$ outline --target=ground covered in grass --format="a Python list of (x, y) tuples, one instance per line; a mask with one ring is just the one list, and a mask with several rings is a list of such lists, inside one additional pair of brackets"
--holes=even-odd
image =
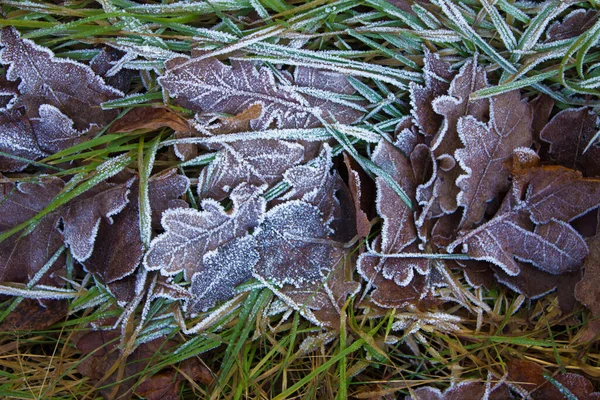
[(474, 398), (600, 399), (600, 230), (600, 152), (598, 138), (600, 11), (596, 2), (349, 0), (284, 1), (278, 0), (154, 1), (107, 0), (1, 1), (0, 26), (0, 397), (9, 398), (399, 399), (437, 399)]

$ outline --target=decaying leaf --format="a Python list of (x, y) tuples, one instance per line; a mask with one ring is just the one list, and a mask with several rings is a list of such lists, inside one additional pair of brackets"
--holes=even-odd
[[(12, 27), (2, 28), (0, 43), (3, 47), (0, 53), (0, 63), (9, 65), (6, 78), (12, 81), (20, 79), (18, 105), (26, 108), (28, 117), (39, 117), (37, 113), (40, 106), (45, 104), (53, 106), (73, 120), (75, 129), (80, 130), (89, 128), (90, 124), (101, 124), (110, 121), (113, 113), (107, 113), (99, 107), (101, 103), (122, 96), (121, 92), (108, 85), (86, 65), (67, 59), (57, 59), (50, 50), (37, 45), (30, 40), (21, 38), (16, 29)], [(79, 83), (74, 86), (73, 82)]]
[[(178, 399), (181, 386), (187, 378), (208, 385), (212, 383), (214, 379), (210, 370), (197, 358), (190, 358), (184, 361), (178, 366), (179, 372), (170, 367), (166, 367), (158, 371), (154, 367), (162, 357), (173, 352), (177, 343), (171, 340), (157, 339), (140, 345), (132, 354), (125, 356), (118, 349), (119, 339), (122, 333), (114, 331), (93, 331), (85, 334), (76, 341), (76, 346), (85, 356), (78, 365), (78, 371), (95, 383), (103, 383), (102, 394), (107, 398), (128, 398), (135, 394), (151, 399)], [(124, 369), (122, 375), (118, 374), (120, 368)], [(140, 378), (139, 374), (145, 374), (144, 378)]]
[[(106, 283), (110, 283), (120, 280), (132, 273), (139, 264), (144, 254), (144, 247), (141, 240), (140, 229), (139, 192), (139, 183), (136, 179), (131, 188), (130, 198), (135, 200), (130, 201), (124, 210), (113, 218), (112, 225), (106, 220), (101, 220), (96, 241), (91, 257), (83, 263), (87, 270), (97, 275)], [(168, 209), (175, 207), (184, 207), (188, 204), (179, 198), (186, 192), (189, 183), (186, 177), (178, 174), (173, 169), (151, 176), (148, 182), (148, 192), (152, 214), (152, 224), (154, 228), (158, 228), (161, 215)], [(124, 177), (125, 182), (130, 181), (131, 175)]]
[[(39, 146), (29, 120), (19, 112), (15, 110), (8, 110), (6, 111), (0, 111), (0, 152), (7, 153), (28, 160), (34, 160), (47, 155)], [(0, 156), (0, 171), (11, 172), (21, 170), (27, 166), (28, 162), (4, 156)]]
[(45, 300), (43, 306), (38, 300), (32, 299), (23, 299), (19, 305), (0, 322), (0, 331), (6, 332), (11, 331), (43, 330), (63, 319), (68, 315), (69, 305), (66, 300)]
[(109, 224), (113, 223), (112, 216), (121, 212), (130, 201), (128, 196), (134, 180), (133, 178), (121, 184), (112, 184), (103, 182), (79, 196), (67, 204), (65, 208), (60, 212), (64, 225), (63, 233), (65, 238), (65, 242), (69, 245), (71, 252), (76, 260), (83, 262), (91, 256), (100, 224), (103, 219)]
[(320, 118), (329, 122), (351, 123), (358, 119), (362, 114), (359, 106), (336, 99), (336, 94), (350, 94), (355, 92), (343, 75), (304, 67), (297, 67), (295, 73), (295, 85), (288, 82), (281, 84), (276, 83), (272, 72), (265, 66), (258, 71), (250, 61), (232, 60), (230, 67), (215, 58), (195, 58), (185, 62), (175, 62), (168, 64), (167, 73), (159, 79), (159, 83), (183, 106), (198, 112), (226, 113), (235, 115), (258, 103), (262, 108), (260, 117), (251, 121), (251, 129), (256, 130), (266, 129), (274, 120), (279, 128), (307, 128), (322, 125)]
[[(11, 236), (0, 243), (0, 282), (14, 282), (27, 283), (52, 257), (61, 246), (63, 242), (58, 226), (61, 217), (54, 213), (46, 216), (37, 224), (33, 231)], [(30, 219), (47, 206), (62, 189), (64, 185), (63, 181), (57, 178), (45, 177), (36, 182), (6, 183), (0, 183), (1, 192), (0, 209), (0, 231), (4, 232)], [(57, 270), (64, 262), (64, 258), (59, 258), (45, 276), (40, 283), (51, 284), (58, 284), (52, 277)]]
[(542, 140), (550, 144), (549, 151), (549, 155), (553, 161), (567, 167), (581, 170), (587, 177), (600, 176), (600, 147), (593, 145), (584, 153), (586, 147), (598, 130), (597, 125), (597, 114), (588, 108), (584, 108), (575, 109), (567, 109), (560, 112), (544, 127), (540, 134)]
[(457, 199), (457, 204), (464, 207), (463, 218), (461, 222), (462, 227), (468, 228), (481, 221), (484, 215), (486, 204), (509, 187), (509, 171), (503, 164), (512, 156), (513, 150), (522, 147), (529, 147), (532, 142), (531, 124), (532, 116), (530, 106), (521, 101), (519, 91), (512, 91), (492, 98), (490, 106), (490, 121), (486, 125), (470, 116), (460, 118), (457, 123), (457, 131), (461, 141), (465, 147), (455, 151), (456, 158), (460, 165), (468, 174), (459, 176), (455, 183), (460, 189)]
[(578, 9), (568, 14), (563, 20), (562, 22), (555, 22), (549, 27), (546, 33), (546, 42), (551, 42), (563, 40), (579, 36), (591, 28), (598, 19), (599, 13), (595, 10)]
[(243, 182), (257, 186), (270, 185), (283, 179), (283, 172), (302, 161), (304, 156), (304, 148), (301, 144), (286, 141), (257, 139), (259, 140), (241, 141), (222, 145), (222, 149), (218, 152), (215, 159), (208, 167), (203, 169), (199, 178), (198, 193), (201, 198), (209, 197), (217, 200), (221, 200), (229, 195), (232, 190)]
[(438, 389), (430, 387), (425, 387), (416, 389), (413, 395), (407, 397), (407, 399), (420, 400), (449, 400), (472, 399), (509, 400), (514, 398), (506, 385), (502, 383), (498, 384), (491, 384), (491, 382), (467, 381), (463, 381), (453, 385), (443, 392)]
[(143, 107), (139, 108), (135, 108), (130, 111), (111, 125), (109, 133), (116, 132), (129, 132), (140, 129), (156, 130), (161, 128), (168, 127), (176, 131), (188, 131), (190, 128), (185, 119), (175, 113), (167, 108), (149, 107)]
[(213, 307), (218, 301), (227, 300), (234, 295), (236, 286), (249, 280), (252, 276), (252, 269), (256, 264), (259, 258), (254, 238), (250, 236), (237, 238), (215, 249), (205, 253), (202, 260), (202, 270), (193, 274), (191, 281), (190, 291), (193, 298), (187, 306), (187, 311), (192, 314), (206, 311)]
[[(532, 399), (557, 400), (561, 400), (566, 399), (561, 390), (544, 377), (544, 369), (535, 362), (513, 359), (508, 361), (508, 381), (512, 385), (517, 385), (522, 389), (518, 392), (522, 396), (531, 396)], [(578, 399), (600, 399), (600, 392), (594, 392), (594, 386), (588, 379), (580, 375), (573, 373), (559, 373), (552, 375), (548, 374), (552, 379), (564, 388), (573, 396)]]
[(357, 170), (355, 164), (345, 152), (344, 154), (344, 160), (348, 174), (348, 184), (354, 204), (357, 234), (359, 238), (364, 238), (368, 236), (371, 229), (371, 224), (367, 214), (362, 208), (363, 199), (366, 198), (366, 192), (363, 196), (363, 188), (360, 174)]
[(600, 316), (600, 292), (598, 289), (600, 282), (600, 236), (596, 236), (589, 241), (590, 255), (586, 258), (584, 266), (584, 275), (580, 282), (577, 283), (575, 290), (576, 299), (589, 308), (594, 316)]
[[(144, 258), (144, 265), (149, 270), (160, 270), (163, 275), (173, 275), (183, 270), (185, 275), (189, 280), (196, 272), (203, 273), (206, 269), (204, 262), (207, 253), (240, 237), (246, 236), (248, 232), (256, 228), (264, 218), (266, 203), (261, 195), (265, 187), (258, 187), (247, 184), (242, 184), (234, 189), (230, 196), (233, 202), (232, 208), (228, 213), (217, 201), (210, 199), (204, 199), (201, 204), (202, 211), (190, 209), (170, 209), (164, 212), (162, 222), (165, 232), (153, 240), (149, 249)], [(217, 257), (217, 253), (210, 257)]]
[(323, 220), (321, 212), (316, 206), (300, 200), (291, 200), (274, 207), (268, 211), (260, 228), (256, 233), (257, 250), (261, 258), (255, 268), (256, 274), (277, 284), (282, 285), (287, 283), (298, 286), (305, 282), (314, 282), (321, 281), (324, 276), (323, 271), (330, 270), (339, 261), (335, 256), (333, 241), (328, 238), (331, 232)]
[(442, 116), (433, 110), (432, 102), (439, 96), (447, 93), (451, 82), (455, 74), (452, 70), (450, 64), (441, 60), (439, 54), (426, 51), (424, 59), (424, 64), (423, 73), (425, 82), (424, 86), (411, 82), (410, 87), (410, 95), (412, 108), (411, 112), (416, 123), (424, 135), (433, 137), (437, 133), (442, 124)]

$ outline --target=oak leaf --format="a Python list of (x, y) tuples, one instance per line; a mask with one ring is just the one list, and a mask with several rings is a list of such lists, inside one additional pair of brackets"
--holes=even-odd
[(584, 265), (584, 275), (580, 282), (578, 282), (575, 288), (575, 297), (590, 310), (595, 317), (600, 316), (600, 292), (597, 287), (600, 283), (600, 236), (596, 236), (590, 240), (589, 244), (590, 250), (590, 254), (586, 259)]
[(272, 72), (265, 67), (257, 70), (252, 62), (232, 59), (230, 67), (215, 58), (194, 58), (188, 61), (167, 64), (167, 73), (159, 79), (159, 83), (183, 106), (198, 112), (226, 113), (235, 115), (258, 103), (262, 108), (260, 117), (251, 121), (251, 129), (256, 130), (267, 129), (274, 120), (279, 128), (307, 128), (322, 125), (319, 117), (329, 122), (351, 123), (358, 119), (362, 114), (359, 107), (335, 98), (342, 94), (350, 94), (354, 91), (342, 75), (298, 66), (295, 72), (295, 84), (288, 82), (277, 84)]
[(266, 202), (261, 195), (266, 187), (256, 187), (249, 184), (242, 184), (235, 188), (231, 193), (230, 197), (233, 202), (232, 210), (227, 211), (216, 201), (212, 199), (204, 199), (201, 204), (202, 211), (179, 208), (166, 210), (163, 214), (161, 222), (165, 232), (153, 240), (149, 249), (144, 258), (144, 265), (149, 270), (160, 270), (163, 275), (173, 275), (183, 270), (185, 275), (190, 280), (195, 273), (205, 273), (206, 268), (204, 264), (207, 253), (240, 237), (246, 236), (248, 232), (256, 228), (263, 220), (266, 207)]

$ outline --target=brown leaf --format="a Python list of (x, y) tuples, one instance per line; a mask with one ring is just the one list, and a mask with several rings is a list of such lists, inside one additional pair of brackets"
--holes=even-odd
[(505, 384), (495, 385), (488, 385), (484, 382), (476, 381), (463, 381), (451, 386), (442, 393), (439, 389), (428, 387), (423, 387), (415, 390), (414, 395), (409, 398), (416, 400), (457, 400), (478, 399), (505, 400), (514, 398)]
[[(169, 366), (163, 368), (154, 375), (147, 375), (159, 361), (161, 357), (173, 351), (178, 342), (161, 338), (142, 344), (129, 355), (123, 358), (118, 348), (121, 333), (117, 331), (94, 331), (85, 334), (76, 341), (76, 346), (85, 356), (78, 365), (78, 371), (95, 383), (101, 383), (101, 392), (105, 398), (130, 398), (134, 392), (138, 395), (156, 399), (169, 398), (177, 398), (182, 384), (185, 378)], [(211, 384), (213, 380), (212, 375), (198, 358), (191, 358), (182, 362), (179, 367), (193, 380), (198, 380), (205, 384)], [(121, 366), (106, 378), (105, 374), (114, 367), (116, 362)], [(119, 379), (119, 369), (122, 369), (123, 376)]]
[(580, 170), (587, 176), (596, 176), (600, 175), (600, 147), (593, 145), (584, 154), (584, 150), (597, 131), (597, 114), (587, 107), (583, 107), (578, 109), (567, 109), (560, 112), (544, 127), (540, 134), (541, 139), (551, 145), (548, 152), (552, 161), (571, 168)]
[(68, 301), (64, 300), (45, 300), (43, 306), (38, 300), (32, 299), (23, 299), (19, 305), (11, 312), (7, 316), (0, 324), (0, 331), (14, 331), (37, 330), (44, 330), (67, 316), (69, 309)]
[[(486, 121), (489, 110), (489, 101), (484, 99), (469, 101), (470, 94), (475, 91), (487, 87), (487, 81), (485, 70), (477, 65), (476, 60), (468, 60), (452, 81), (447, 95), (438, 96), (432, 103), (434, 112), (443, 116), (443, 125), (432, 141), (431, 147), (435, 160), (444, 154), (454, 158), (455, 150), (462, 146), (457, 129), (457, 123), (461, 117), (470, 116), (481, 122)], [(455, 182), (461, 171), (456, 165), (455, 167), (446, 171), (439, 169), (432, 194), (434, 198), (430, 200), (434, 210), (438, 209), (445, 213), (453, 213), (457, 208), (456, 197), (459, 191)]]
[[(103, 282), (108, 284), (122, 279), (133, 272), (140, 262), (144, 252), (144, 248), (140, 238), (139, 202), (135, 200), (130, 202), (124, 210), (113, 218), (114, 222), (110, 225), (105, 221), (101, 221), (94, 250), (90, 258), (84, 262), (86, 269), (101, 278)], [(188, 186), (187, 178), (176, 173), (175, 169), (171, 169), (152, 176), (148, 182), (148, 191), (152, 213), (152, 223), (155, 228), (160, 226), (159, 221), (164, 211), (173, 207), (186, 207), (187, 203), (179, 199), (186, 191)], [(139, 185), (137, 181), (132, 185), (130, 199), (139, 199)]]
[[(55, 213), (46, 216), (36, 225), (35, 229), (22, 237), (18, 234), (13, 235), (0, 243), (0, 282), (12, 282), (27, 283), (51, 258), (63, 243), (62, 236), (57, 228), (59, 221), (59, 216)], [(39, 183), (28, 182), (14, 183), (0, 183), (0, 231), (4, 232), (30, 219), (47, 206), (63, 188), (64, 184), (59, 178), (49, 177), (39, 178)], [(64, 258), (60, 257), (40, 283), (56, 285), (59, 281), (52, 279), (53, 274), (59, 270), (64, 264)]]
[[(563, 400), (565, 398), (558, 388), (548, 381), (544, 376), (544, 369), (538, 364), (533, 362), (516, 359), (512, 359), (507, 362), (508, 372), (508, 380), (518, 385), (524, 389), (523, 395), (530, 395), (532, 399), (549, 400)], [(591, 382), (586, 378), (580, 375), (572, 373), (560, 373), (552, 376), (553, 380), (554, 379), (568, 390), (578, 399), (600, 399), (600, 393), (593, 393), (594, 388)]]
[[(231, 210), (227, 211), (217, 202), (211, 199), (204, 199), (201, 204), (202, 211), (181, 208), (175, 209), (167, 209), (163, 215), (162, 224), (165, 232), (154, 239), (144, 259), (144, 265), (149, 270), (160, 270), (163, 275), (173, 275), (183, 270), (188, 281), (195, 273), (206, 273), (205, 260), (207, 256), (220, 258), (227, 257), (229, 252), (221, 255), (214, 254), (215, 250), (221, 246), (247, 235), (249, 231), (257, 227), (263, 220), (266, 207), (266, 201), (261, 195), (265, 187), (258, 188), (248, 184), (242, 184), (235, 188), (230, 195), (233, 202)], [(231, 249), (232, 254), (237, 254), (239, 250)], [(217, 262), (212, 259), (211, 266)], [(236, 265), (244, 261), (239, 259)]]
[(114, 184), (103, 182), (99, 184), (72, 200), (64, 207), (59, 212), (62, 218), (64, 226), (63, 232), (66, 242), (69, 246), (73, 256), (77, 261), (82, 262), (89, 258), (92, 253), (99, 227), (102, 219), (109, 224), (113, 223), (112, 216), (116, 215), (122, 211), (130, 201), (128, 197), (134, 180), (133, 178), (122, 184)]
[(336, 100), (336, 94), (351, 94), (355, 91), (343, 75), (336, 73), (305, 67), (296, 67), (294, 76), (295, 84), (277, 84), (271, 71), (265, 67), (257, 70), (251, 62), (246, 61), (232, 60), (229, 67), (215, 58), (195, 58), (183, 63), (168, 63), (166, 74), (159, 78), (160, 85), (183, 106), (198, 112), (225, 113), (235, 115), (258, 103), (263, 108), (260, 117), (252, 120), (250, 125), (253, 130), (267, 129), (274, 121), (279, 128), (308, 128), (322, 125), (317, 115), (329, 122), (352, 123), (363, 115), (360, 105), (353, 107)]
[(368, 236), (371, 228), (371, 225), (368, 216), (362, 208), (362, 202), (363, 196), (362, 192), (361, 177), (354, 162), (348, 157), (347, 153), (344, 153), (344, 160), (348, 173), (348, 184), (354, 203), (357, 233), (359, 238), (364, 238)]
[(433, 100), (439, 96), (447, 93), (450, 86), (450, 82), (453, 78), (455, 74), (452, 70), (450, 64), (441, 60), (439, 54), (429, 52), (427, 49), (425, 52), (423, 74), (425, 82), (424, 86), (411, 82), (410, 87), (410, 95), (412, 108), (411, 113), (422, 134), (432, 137), (437, 133), (441, 125), (443, 119), (441, 115), (434, 112), (432, 105)]
[(463, 251), (477, 260), (488, 261), (500, 267), (509, 275), (517, 275), (521, 269), (515, 258), (531, 263), (542, 270), (552, 274), (561, 274), (579, 269), (583, 260), (588, 255), (588, 249), (582, 237), (569, 225), (562, 221), (552, 220), (546, 224), (537, 226), (533, 231), (522, 225), (519, 220), (521, 216), (515, 213), (508, 213), (496, 217), (489, 222), (474, 230), (464, 233), (448, 246), (448, 251), (453, 251), (458, 245), (462, 245)]
[[(340, 311), (346, 301), (347, 297), (357, 294), (360, 289), (360, 284), (352, 279), (347, 278), (348, 275), (344, 267), (343, 261), (342, 261), (331, 270), (323, 282), (311, 283), (306, 283), (297, 288), (292, 285), (286, 285), (281, 289), (279, 297), (283, 300), (291, 307), (299, 311), (308, 319), (317, 325), (332, 328), (336, 330), (340, 330)], [(341, 259), (348, 256), (340, 252), (337, 258)]]
[(484, 215), (487, 203), (504, 191), (508, 189), (510, 184), (509, 180), (510, 172), (503, 162), (510, 159), (514, 150), (520, 147), (529, 147), (532, 142), (531, 124), (532, 120), (532, 114), (530, 106), (520, 100), (520, 95), (518, 91), (512, 91), (492, 98), (490, 107), (491, 113), (489, 124), (484, 124), (469, 116), (461, 118), (457, 125), (457, 131), (465, 148), (456, 150), (455, 154), (460, 166), (468, 173), (460, 176), (455, 183), (460, 189), (457, 199), (458, 204), (464, 207), (464, 211), (461, 226), (467, 229), (480, 222)]
[(256, 186), (269, 185), (282, 180), (284, 172), (303, 161), (304, 153), (304, 147), (300, 144), (286, 141), (258, 139), (223, 144), (214, 161), (200, 172), (198, 190), (200, 198), (210, 197), (220, 201), (228, 196), (233, 189), (243, 182)]
[[(35, 160), (48, 154), (39, 147), (34, 131), (30, 122), (22, 113), (16, 110), (7, 110), (5, 111), (0, 111), (0, 151), (29, 160)], [(20, 161), (10, 157), (0, 156), (0, 171), (12, 172), (24, 169), (29, 163), (25, 161)]]
[(588, 178), (583, 178), (580, 172), (560, 166), (544, 166), (525, 170), (514, 173), (513, 198), (523, 200), (523, 208), (529, 212), (534, 223), (546, 223), (554, 219), (565, 221), (570, 221), (600, 206), (600, 179)]
[(549, 27), (546, 33), (546, 42), (552, 42), (562, 40), (564, 40), (578, 36), (582, 34), (592, 27), (597, 20), (599, 15), (598, 11), (594, 10), (586, 10), (582, 8), (574, 11), (567, 15), (562, 22), (556, 22)]
[(600, 236), (596, 236), (589, 241), (590, 252), (589, 256), (585, 259), (584, 268), (584, 275), (580, 282), (576, 284), (575, 293), (575, 297), (591, 311), (593, 316), (597, 317), (600, 316), (600, 290), (598, 290), (600, 283)]
[(533, 111), (532, 128), (533, 136), (535, 142), (539, 144), (540, 134), (541, 132), (547, 124), (550, 119), (550, 115), (554, 106), (554, 100), (549, 96), (545, 94), (540, 94), (534, 99), (530, 103), (531, 107)]
[(110, 128), (109, 133), (120, 132), (130, 132), (141, 129), (156, 130), (166, 127), (173, 129), (175, 131), (189, 131), (190, 128), (185, 119), (169, 109), (161, 107), (138, 107), (133, 109), (115, 122)]
[(101, 103), (122, 96), (122, 93), (108, 85), (87, 66), (71, 60), (56, 58), (50, 50), (37, 45), (31, 40), (22, 38), (14, 27), (7, 27), (2, 29), (0, 43), (4, 46), (0, 53), (0, 63), (10, 65), (6, 77), (12, 81), (21, 80), (19, 87), (19, 104), (27, 108), (27, 117), (34, 118), (39, 116), (38, 111), (41, 105), (50, 105), (72, 119), (76, 130), (88, 129), (90, 124), (103, 125), (113, 118), (115, 112), (105, 112), (100, 107)]

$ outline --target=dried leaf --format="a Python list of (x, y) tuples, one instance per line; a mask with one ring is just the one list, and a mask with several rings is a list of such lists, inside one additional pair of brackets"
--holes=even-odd
[(514, 258), (531, 263), (542, 270), (552, 274), (559, 274), (579, 269), (589, 250), (582, 237), (568, 224), (562, 221), (552, 220), (545, 224), (539, 225), (532, 231), (523, 226), (520, 222), (521, 216), (515, 213), (509, 213), (495, 217), (489, 222), (476, 229), (462, 235), (447, 247), (451, 253), (458, 245), (462, 245), (463, 252), (478, 260), (489, 261), (500, 267), (509, 275), (515, 275), (519, 273), (520, 269)]
[(153, 240), (149, 249), (144, 258), (144, 265), (149, 270), (160, 270), (163, 275), (173, 275), (183, 270), (189, 280), (195, 273), (205, 273), (206, 268), (204, 264), (207, 253), (239, 237), (245, 236), (262, 222), (266, 206), (266, 202), (262, 196), (265, 186), (259, 188), (248, 184), (241, 184), (232, 191), (230, 196), (233, 202), (232, 208), (228, 213), (216, 200), (206, 199), (201, 202), (202, 211), (191, 209), (169, 209), (164, 212), (161, 222), (165, 232)]
[[(86, 269), (100, 277), (102, 281), (109, 284), (122, 279), (132, 273), (138, 266), (144, 253), (144, 247), (141, 241), (139, 215), (139, 201), (132, 200), (124, 210), (113, 218), (114, 223), (110, 224), (105, 220), (101, 221), (93, 253), (84, 263)], [(156, 228), (160, 226), (159, 221), (165, 210), (174, 207), (184, 207), (188, 204), (179, 199), (186, 191), (189, 183), (186, 177), (177, 174), (176, 170), (170, 169), (149, 178), (148, 185), (150, 207), (152, 211), (152, 225)], [(130, 198), (139, 199), (139, 183), (132, 184)], [(127, 181), (132, 178), (128, 176), (123, 180)]]
[(454, 384), (442, 393), (439, 389), (428, 387), (419, 388), (414, 391), (414, 395), (406, 398), (417, 400), (452, 400), (475, 399), (505, 400), (514, 398), (505, 384), (497, 384), (492, 386), (488, 383), (476, 381), (463, 381), (457, 384)]
[(545, 223), (555, 219), (570, 221), (600, 206), (600, 178), (583, 178), (580, 172), (559, 166), (545, 166), (536, 168), (531, 168), (515, 173), (513, 195), (515, 199), (523, 199), (523, 206), (530, 214), (532, 220), (536, 223)]
[(115, 123), (111, 125), (109, 132), (131, 132), (140, 129), (157, 130), (166, 127), (173, 129), (175, 131), (188, 131), (190, 128), (186, 120), (167, 108), (155, 107), (141, 107), (134, 108), (124, 116), (118, 119)]
[(9, 65), (6, 78), (13, 81), (22, 80), (18, 87), (20, 93), (18, 103), (27, 109), (27, 116), (31, 118), (39, 117), (38, 110), (41, 105), (46, 104), (53, 106), (72, 119), (76, 130), (84, 130), (89, 128), (90, 124), (100, 125), (109, 121), (114, 114), (105, 112), (99, 107), (101, 103), (122, 96), (121, 92), (108, 85), (87, 66), (68, 59), (56, 58), (51, 51), (36, 44), (28, 39), (22, 39), (15, 28), (11, 27), (2, 28), (0, 43), (3, 47), (0, 53), (0, 63)]
[[(335, 99), (335, 94), (348, 94), (351, 88), (342, 75), (300, 67), (296, 69), (296, 86), (288, 84), (276, 84), (273, 73), (265, 67), (257, 70), (250, 61), (232, 60), (229, 67), (215, 58), (196, 58), (183, 63), (169, 64), (166, 74), (159, 79), (159, 83), (183, 106), (199, 112), (238, 114), (255, 104), (261, 104), (262, 112), (260, 117), (251, 121), (251, 129), (256, 130), (267, 129), (275, 120), (279, 128), (307, 128), (321, 125), (320, 117), (329, 122), (351, 123), (358, 119), (363, 113)], [(334, 79), (334, 85), (329, 84)]]
[[(28, 119), (16, 110), (9, 110), (7, 111), (0, 111), (0, 151), (6, 153), (29, 160), (35, 160), (46, 155), (40, 148), (30, 123)], [(0, 171), (10, 172), (19, 171), (26, 167), (28, 163), (4, 156), (0, 156)]]
[(589, 241), (590, 253), (588, 257), (586, 258), (584, 266), (585, 269), (583, 279), (576, 285), (575, 292), (575, 297), (591, 311), (593, 316), (600, 316), (600, 292), (598, 289), (600, 282), (600, 236), (596, 236)]
[(257, 139), (259, 140), (240, 141), (228, 144), (223, 144), (214, 161), (207, 167), (203, 169), (199, 177), (198, 193), (201, 198), (210, 197), (219, 200), (225, 199), (235, 187), (244, 182), (255, 186), (270, 185), (281, 180), (285, 171), (302, 161), (304, 156), (304, 147), (300, 144), (286, 141)]
[(68, 315), (69, 307), (68, 301), (64, 300), (45, 300), (43, 306), (38, 300), (32, 299), (23, 299), (19, 305), (14, 310), (9, 313), (5, 319), (0, 322), (0, 331), (6, 332), (11, 331), (44, 330), (59, 321), (63, 319)]
[[(507, 364), (508, 368), (508, 379), (515, 384), (517, 384), (524, 389), (523, 396), (529, 395), (532, 399), (549, 400), (563, 400), (565, 397), (558, 388), (548, 381), (544, 376), (544, 371), (542, 367), (534, 362), (515, 359), (511, 359)], [(600, 398), (600, 393), (594, 392), (594, 386), (588, 379), (580, 375), (572, 373), (559, 373), (552, 375), (552, 378), (566, 389), (578, 399), (587, 399), (591, 400)]]
[(227, 300), (234, 296), (236, 286), (252, 278), (252, 269), (260, 257), (255, 249), (256, 243), (252, 236), (237, 238), (211, 251), (206, 252), (202, 259), (202, 270), (193, 274), (190, 291), (193, 298), (188, 304), (187, 309), (189, 313), (194, 314), (207, 311), (220, 301)]
[(100, 224), (103, 219), (109, 224), (113, 223), (112, 217), (122, 211), (129, 202), (128, 196), (134, 180), (133, 178), (122, 184), (112, 184), (103, 182), (70, 201), (60, 212), (64, 225), (63, 234), (74, 258), (80, 262), (84, 262), (92, 253)]
[[(48, 262), (63, 243), (62, 236), (58, 230), (59, 216), (54, 213), (44, 217), (31, 232), (25, 234), (21, 237), (17, 234), (9, 237), (0, 243), (0, 282), (15, 282), (26, 283)], [(4, 232), (30, 219), (47, 206), (62, 189), (64, 185), (63, 181), (57, 178), (47, 177), (36, 183), (21, 182), (17, 184), (9, 183), (0, 183), (1, 192), (0, 209), (0, 231)], [(52, 278), (53, 274), (64, 264), (64, 258), (59, 258), (48, 273), (40, 283), (51, 284), (57, 284)]]
[[(173, 352), (178, 342), (161, 338), (142, 344), (127, 357), (123, 357), (118, 348), (121, 332), (114, 331), (95, 331), (86, 333), (76, 341), (77, 348), (85, 355), (78, 365), (78, 372), (87, 377), (94, 383), (103, 382), (101, 392), (107, 398), (129, 398), (135, 393), (140, 396), (146, 396), (153, 399), (178, 398), (185, 377), (168, 366), (153, 374), (153, 370), (165, 355)], [(185, 372), (192, 380), (196, 380), (206, 385), (211, 384), (214, 380), (210, 371), (196, 358), (190, 358), (182, 362), (179, 366), (179, 370)], [(118, 370), (107, 377), (104, 376), (117, 362), (124, 371), (120, 379)]]
[(425, 53), (423, 73), (425, 82), (424, 86), (411, 82), (410, 85), (411, 113), (422, 134), (426, 136), (434, 136), (441, 127), (443, 119), (441, 115), (434, 112), (432, 104), (433, 100), (446, 93), (455, 74), (452, 70), (450, 64), (441, 60), (439, 54), (430, 52), (426, 49)]
[(546, 42), (551, 42), (568, 39), (579, 36), (592, 27), (597, 20), (599, 15), (598, 11), (594, 10), (587, 10), (582, 8), (571, 12), (564, 18), (562, 22), (555, 22), (549, 27), (546, 33)]
[(371, 228), (370, 220), (365, 212), (362, 208), (363, 198), (361, 176), (357, 170), (357, 166), (355, 164), (345, 152), (344, 155), (344, 162), (346, 166), (348, 174), (348, 184), (354, 204), (356, 224), (356, 230), (359, 238), (364, 238), (368, 236)]
[(577, 109), (567, 109), (560, 112), (544, 127), (540, 134), (541, 139), (551, 145), (548, 152), (551, 159), (555, 162), (568, 167), (581, 170), (587, 176), (600, 176), (600, 148), (596, 145), (591, 146), (586, 153), (583, 152), (586, 147), (597, 131), (597, 114), (588, 108), (584, 107)]
[(520, 95), (518, 91), (512, 91), (492, 98), (490, 108), (491, 112), (489, 124), (484, 124), (469, 116), (458, 119), (457, 130), (460, 138), (466, 148), (456, 150), (455, 155), (460, 165), (467, 173), (456, 180), (456, 184), (460, 189), (457, 199), (458, 205), (465, 207), (461, 224), (462, 228), (469, 228), (481, 221), (484, 215), (487, 203), (504, 191), (508, 189), (510, 184), (509, 180), (510, 172), (504, 164), (512, 155), (514, 149), (521, 147), (529, 147), (532, 142), (531, 124), (532, 120), (532, 114), (530, 106), (520, 100)]
[(318, 282), (324, 277), (322, 271), (332, 270), (337, 261), (332, 241), (328, 238), (331, 232), (327, 227), (318, 208), (308, 203), (298, 200), (291, 200), (273, 207), (265, 216), (264, 221), (255, 235), (260, 260), (255, 269), (256, 274), (265, 279), (271, 280), (279, 286), (288, 283), (298, 287), (306, 282)]

